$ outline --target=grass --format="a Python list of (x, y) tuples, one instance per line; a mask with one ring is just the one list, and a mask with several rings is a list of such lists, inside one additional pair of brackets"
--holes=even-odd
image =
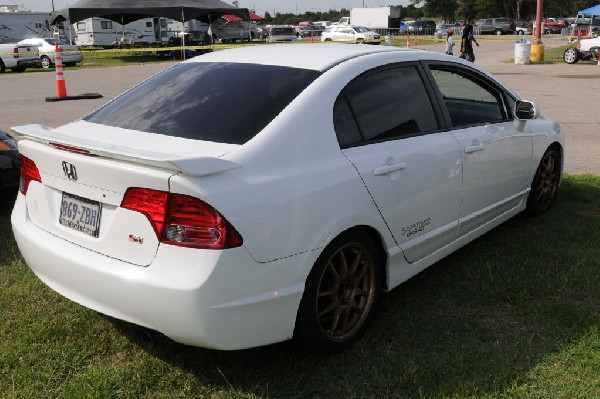
[(133, 326), (101, 315), (66, 300), (42, 284), (25, 265), (14, 242), (9, 223), (9, 205), (5, 205), (0, 214), (0, 398), (415, 398), (600, 398), (600, 246), (600, 176), (567, 176), (551, 213), (535, 219), (519, 215), (384, 296), (368, 332), (355, 346), (337, 356), (319, 357), (298, 351), (289, 343), (233, 352), (221, 352), (179, 345), (161, 337), (153, 349), (138, 342)]

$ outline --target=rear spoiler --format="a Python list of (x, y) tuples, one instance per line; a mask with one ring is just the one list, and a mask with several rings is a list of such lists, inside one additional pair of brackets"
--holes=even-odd
[(241, 165), (234, 162), (214, 157), (201, 157), (183, 158), (178, 155), (148, 151), (129, 147), (120, 146), (102, 142), (84, 139), (73, 140), (73, 137), (59, 133), (47, 126), (38, 124), (30, 124), (11, 128), (17, 135), (17, 141), (25, 139), (41, 143), (72, 152), (146, 165), (192, 176), (204, 176), (227, 171), (241, 167)]

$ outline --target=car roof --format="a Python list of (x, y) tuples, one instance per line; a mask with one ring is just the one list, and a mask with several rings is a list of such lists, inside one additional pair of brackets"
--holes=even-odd
[(411, 49), (389, 46), (380, 46), (345, 44), (295, 44), (290, 45), (249, 46), (209, 53), (186, 61), (186, 63), (201, 62), (212, 62), (245, 63), (280, 66), (322, 71), (347, 60), (370, 54), (389, 52), (406, 53), (408, 61), (408, 53), (420, 52), (424, 50)]

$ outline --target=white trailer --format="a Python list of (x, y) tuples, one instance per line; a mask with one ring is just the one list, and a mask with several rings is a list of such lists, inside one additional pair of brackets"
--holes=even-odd
[(49, 13), (35, 12), (0, 12), (0, 43), (14, 43), (28, 38), (47, 37), (51, 37), (53, 31), (48, 22)]
[(0, 43), (12, 43), (31, 38), (57, 37), (71, 43), (73, 38), (68, 22), (57, 26), (51, 26), (49, 23), (49, 12), (8, 11), (0, 12)]
[(152, 43), (161, 43), (161, 37), (160, 18), (148, 18), (142, 19), (123, 25), (108, 19), (97, 17), (93, 17), (78, 22), (72, 25), (75, 33), (75, 44), (82, 46), (89, 46), (112, 47), (116, 45), (146, 46)]
[(400, 24), (400, 13), (398, 9), (394, 7), (375, 7), (371, 8), (353, 8), (350, 12), (350, 19), (349, 23), (356, 26), (363, 26), (372, 29), (384, 29), (399, 28)]

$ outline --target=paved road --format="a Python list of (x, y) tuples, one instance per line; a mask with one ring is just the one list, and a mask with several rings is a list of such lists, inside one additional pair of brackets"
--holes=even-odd
[[(597, 96), (600, 92), (600, 67), (590, 63), (541, 65), (516, 65), (508, 62), (514, 55), (514, 38), (502, 37), (501, 41), (494, 37), (484, 37), (480, 40), (481, 46), (476, 49), (477, 62), (510, 86), (523, 98), (539, 103), (543, 116), (561, 122), (566, 138), (566, 172), (571, 173), (589, 173), (600, 174), (600, 136), (597, 131), (600, 124), (600, 115), (597, 111)], [(84, 100), (49, 103), (44, 98), (56, 95), (54, 73), (40, 72), (20, 74), (8, 73), (0, 76), (0, 85), (3, 94), (0, 99), (1, 108), (0, 129), (10, 132), (10, 127), (23, 124), (36, 123), (57, 126), (77, 119), (142, 80), (165, 68), (166, 64), (147, 64), (101, 69), (65, 70), (67, 92), (71, 95), (93, 92), (102, 94), (104, 98), (97, 100)], [(548, 48), (564, 45), (564, 41), (546, 38), (544, 44)], [(427, 46), (429, 50), (443, 52), (443, 44)]]
[[(489, 38), (485, 35), (480, 42), (480, 47), (475, 47), (476, 63), (485, 68), (516, 91), (522, 98), (536, 102), (539, 106), (544, 117), (560, 122), (565, 136), (566, 148), (565, 170), (569, 173), (576, 174), (587, 173), (600, 174), (600, 116), (597, 98), (600, 94), (600, 67), (591, 62), (581, 62), (572, 66), (567, 63), (518, 65), (508, 62), (514, 55), (514, 45), (516, 37)], [(557, 34), (554, 38), (544, 38), (543, 43), (547, 49), (569, 44)], [(442, 44), (427, 47), (435, 51), (444, 51)]]

